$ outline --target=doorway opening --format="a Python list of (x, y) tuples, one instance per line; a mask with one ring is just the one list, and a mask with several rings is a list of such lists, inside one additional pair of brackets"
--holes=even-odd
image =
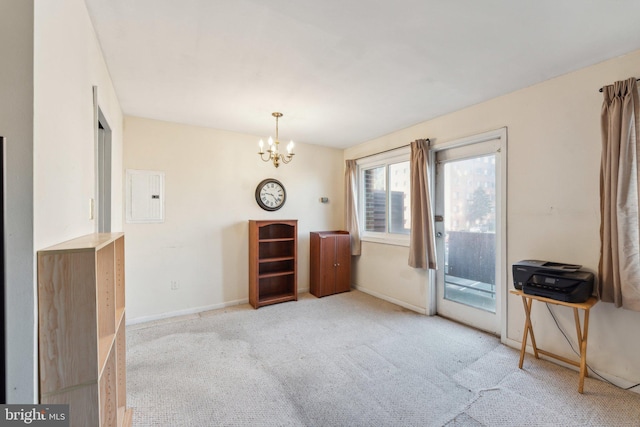
[(97, 87), (94, 87), (94, 107), (96, 118), (96, 205), (95, 209), (96, 215), (96, 227), (98, 232), (111, 232), (111, 207), (112, 159), (112, 134), (111, 129), (104, 115), (97, 102)]
[(435, 175), (435, 216), (436, 246), (439, 268), (436, 274), (436, 312), (441, 315), (500, 336), (504, 327), (503, 319), (506, 283), (506, 176), (506, 128), (433, 147), (433, 159)]

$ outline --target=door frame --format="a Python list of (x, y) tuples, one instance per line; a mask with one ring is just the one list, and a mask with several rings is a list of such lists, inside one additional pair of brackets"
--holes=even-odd
[(112, 182), (113, 178), (112, 159), (112, 135), (110, 126), (102, 110), (99, 105), (98, 96), (98, 87), (93, 85), (94, 128), (95, 172), (95, 198), (91, 200), (90, 211), (90, 219), (95, 220), (95, 232), (111, 232), (112, 226)]
[(5, 138), (0, 135), (0, 281), (2, 284), (2, 289), (0, 295), (0, 315), (2, 318), (4, 327), (0, 331), (0, 403), (6, 403), (6, 387), (7, 383), (6, 378), (6, 363), (7, 353), (5, 312), (6, 294), (5, 251), (5, 192), (5, 185), (6, 181), (5, 176), (6, 165)]
[[(507, 126), (498, 129), (433, 145), (429, 151), (429, 172), (432, 206), (435, 206), (436, 176), (436, 156), (437, 152), (462, 146), (495, 140), (499, 140), (500, 146), (498, 153), (500, 161), (499, 174), (500, 187), (496, 194), (496, 229), (501, 234), (496, 240), (496, 259), (501, 267), (496, 273), (496, 281), (500, 280), (500, 287), (496, 286), (496, 307), (500, 312), (500, 337), (502, 342), (506, 340), (507, 318), (507, 294), (508, 286), (507, 241), (507, 132)], [(436, 270), (429, 270), (429, 280), (427, 315), (437, 315), (437, 293)]]

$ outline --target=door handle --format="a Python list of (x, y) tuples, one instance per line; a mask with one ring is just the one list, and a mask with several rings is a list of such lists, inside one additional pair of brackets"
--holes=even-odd
[(442, 237), (442, 233), (441, 232), (437, 232), (436, 235), (437, 238), (441, 238)]

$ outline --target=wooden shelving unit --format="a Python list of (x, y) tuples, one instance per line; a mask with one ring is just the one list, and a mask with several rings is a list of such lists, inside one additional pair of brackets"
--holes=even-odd
[(297, 220), (249, 220), (249, 302), (254, 308), (287, 301), (297, 300)]
[(40, 404), (70, 404), (70, 426), (131, 426), (132, 410), (126, 408), (125, 274), (124, 233), (101, 233), (84, 236), (38, 251), (39, 335)]

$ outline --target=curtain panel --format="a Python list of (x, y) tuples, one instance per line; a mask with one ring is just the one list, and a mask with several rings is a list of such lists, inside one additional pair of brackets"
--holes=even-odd
[(437, 269), (435, 245), (434, 227), (428, 177), (429, 145), (429, 139), (422, 139), (411, 142), (410, 174), (411, 200), (410, 198), (411, 218), (410, 247), (408, 264), (412, 267), (426, 269)]
[(347, 231), (349, 231), (351, 239), (351, 255), (361, 255), (361, 245), (359, 220), (357, 208), (357, 165), (356, 160), (346, 160), (345, 175), (345, 224)]
[(600, 176), (601, 240), (601, 250), (598, 274), (599, 281), (597, 289), (598, 296), (602, 301), (614, 303), (616, 307), (640, 311), (640, 229), (639, 202), (640, 176), (638, 172), (640, 135), (639, 130), (639, 99), (636, 78), (631, 78), (603, 88), (604, 99), (601, 116), (602, 138), (602, 152)]

